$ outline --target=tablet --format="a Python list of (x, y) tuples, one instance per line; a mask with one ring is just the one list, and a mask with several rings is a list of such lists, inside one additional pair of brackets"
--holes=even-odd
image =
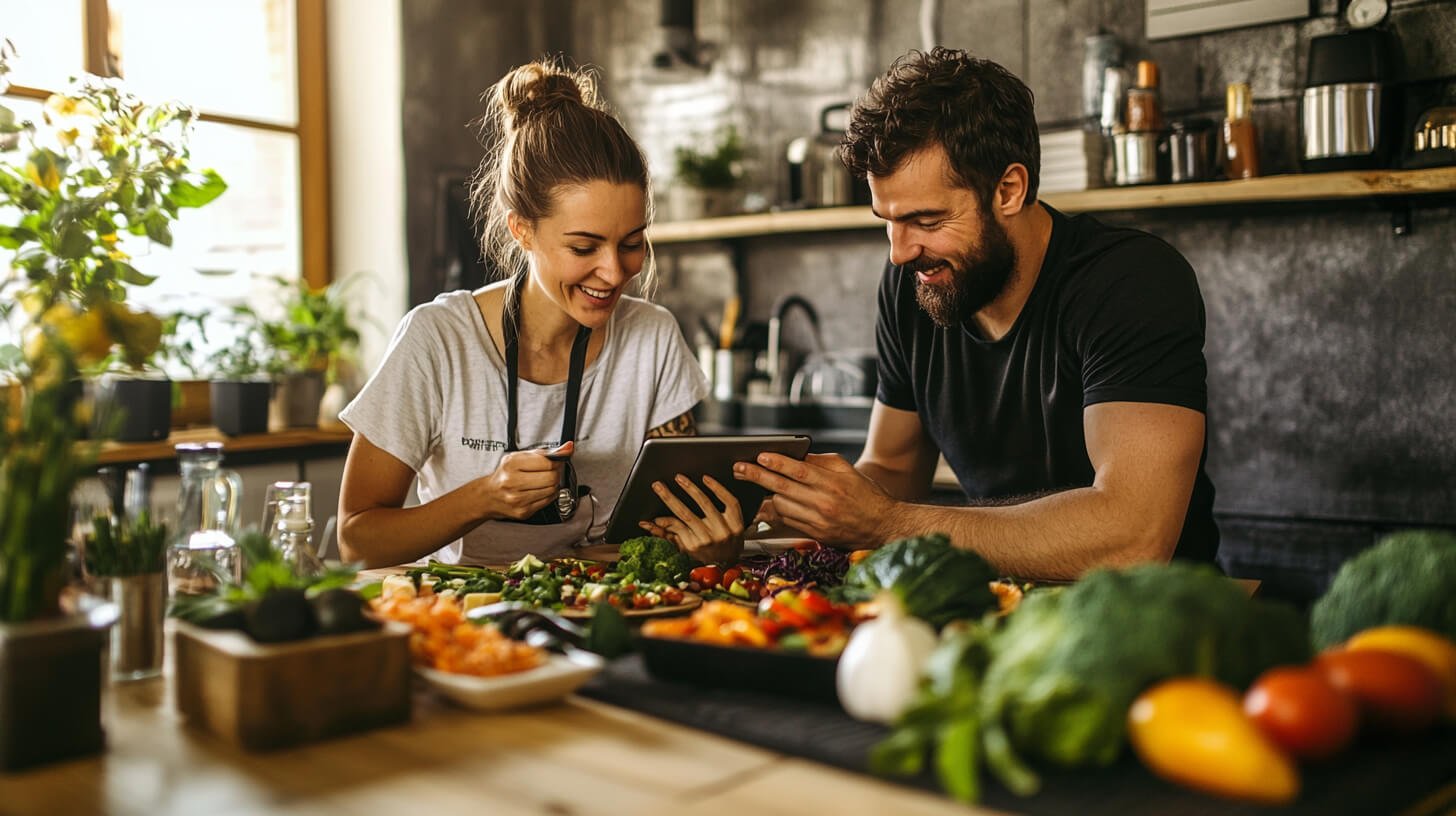
[(679, 473), (689, 476), (711, 498), (717, 498), (701, 482), (702, 474), (710, 475), (731, 492), (739, 502), (748, 524), (769, 492), (755, 483), (734, 479), (733, 464), (742, 461), (752, 462), (762, 452), (778, 453), (796, 459), (802, 459), (809, 450), (811, 439), (805, 435), (751, 435), (747, 436), (716, 436), (664, 437), (647, 439), (640, 450), (608, 524), (604, 539), (609, 543), (618, 544), (628, 539), (646, 534), (639, 525), (640, 521), (673, 514), (652, 489), (653, 482), (661, 481), (668, 485), (690, 509), (698, 505), (675, 484), (675, 476)]

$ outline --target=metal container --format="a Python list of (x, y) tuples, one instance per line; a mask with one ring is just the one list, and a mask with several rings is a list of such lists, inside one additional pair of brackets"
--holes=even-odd
[(1174, 183), (1204, 181), (1213, 178), (1214, 136), (1214, 125), (1210, 119), (1193, 119), (1174, 122), (1169, 137), (1169, 149), (1170, 181)]
[(166, 602), (165, 573), (159, 572), (129, 576), (113, 576), (108, 579), (110, 599), (117, 604), (118, 620), (111, 633), (110, 654), (111, 676), (117, 680), (133, 680), (155, 677), (161, 673), (163, 658), (163, 621)]
[(1119, 186), (1124, 186), (1159, 183), (1166, 180), (1166, 143), (1163, 133), (1155, 131), (1116, 133), (1112, 135), (1113, 147), (1114, 183)]
[(1302, 156), (1304, 160), (1374, 156), (1380, 144), (1381, 95), (1382, 89), (1379, 83), (1366, 82), (1323, 85), (1306, 88), (1303, 95), (1301, 113), (1303, 149)]

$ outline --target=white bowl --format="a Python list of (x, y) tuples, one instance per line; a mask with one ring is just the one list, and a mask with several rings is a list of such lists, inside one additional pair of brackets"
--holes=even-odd
[(497, 711), (539, 704), (560, 699), (574, 691), (602, 669), (606, 663), (599, 655), (585, 651), (574, 651), (568, 656), (549, 653), (545, 664), (523, 672), (487, 677), (450, 673), (421, 666), (415, 666), (416, 673), (436, 691), (459, 706), (479, 711)]

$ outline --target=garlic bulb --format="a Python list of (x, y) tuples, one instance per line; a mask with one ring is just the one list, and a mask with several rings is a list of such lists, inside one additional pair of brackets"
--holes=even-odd
[(887, 724), (893, 723), (914, 700), (923, 664), (937, 646), (937, 637), (931, 625), (906, 614), (900, 599), (889, 592), (878, 597), (879, 616), (856, 627), (839, 659), (836, 674), (836, 683), (839, 700), (846, 711), (856, 719)]

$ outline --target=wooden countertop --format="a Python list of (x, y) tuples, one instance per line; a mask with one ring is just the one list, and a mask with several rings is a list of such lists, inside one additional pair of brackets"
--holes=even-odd
[(776, 814), (824, 813), (969, 814), (990, 812), (964, 807), (939, 797), (767, 751), (577, 697), (551, 706), (490, 716), (452, 708), (417, 688), (411, 724), (277, 752), (248, 754), (184, 725), (173, 707), (167, 678), (112, 687), (105, 692), (103, 709), (109, 747), (104, 755), (0, 777), (0, 810), (9, 813), (120, 814), (371, 814), (618, 814), (680, 816), (699, 814)]
[(150, 442), (105, 442), (101, 444), (97, 459), (97, 465), (175, 459), (175, 445), (185, 443), (222, 442), (226, 453), (266, 451), (327, 445), (347, 445), (354, 436), (349, 429), (295, 428), (260, 434), (229, 437), (212, 427), (173, 431), (167, 439)]

